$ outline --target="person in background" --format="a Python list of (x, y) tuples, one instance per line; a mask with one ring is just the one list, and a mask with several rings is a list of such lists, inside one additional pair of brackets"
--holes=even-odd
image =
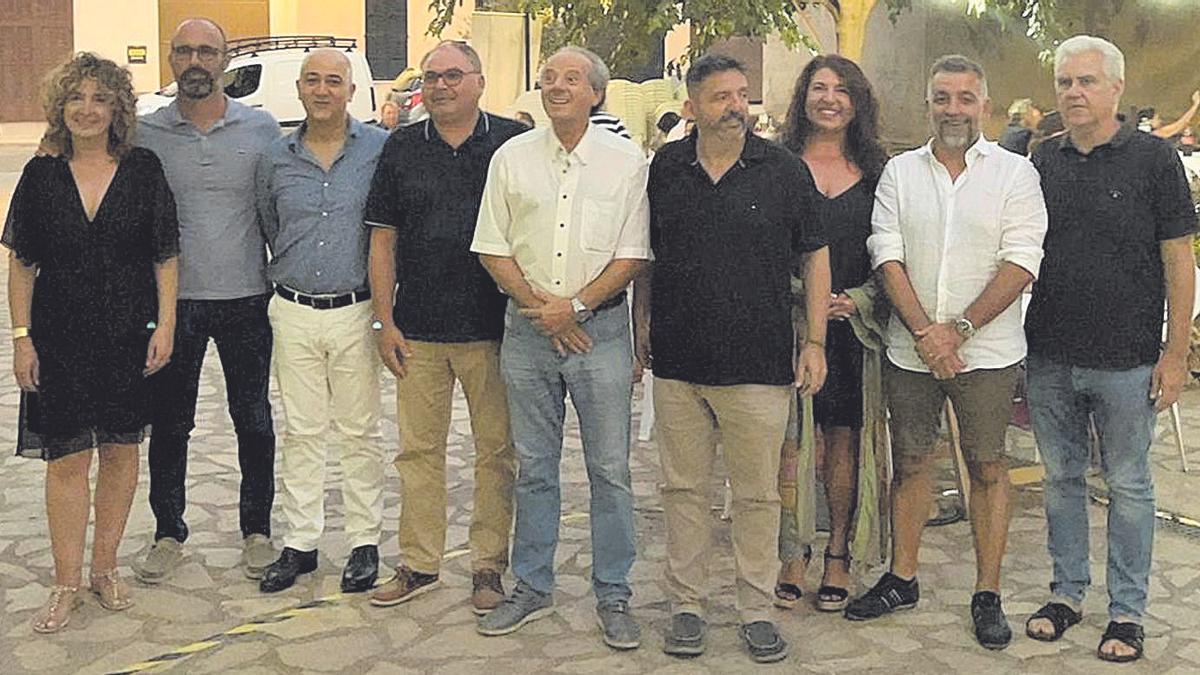
[(399, 104), (391, 100), (386, 100), (381, 105), (379, 109), (379, 120), (371, 124), (389, 131), (396, 128), (399, 124), (400, 110)]
[(1192, 94), (1190, 106), (1181, 117), (1170, 123), (1165, 123), (1154, 107), (1144, 108), (1138, 111), (1138, 129), (1149, 133), (1160, 138), (1172, 138), (1181, 133), (1190, 123), (1200, 109), (1200, 89)]
[(120, 611), (134, 604), (129, 589), (117, 572), (117, 555), (138, 481), (138, 446), (151, 419), (152, 379), (170, 361), (174, 341), (179, 238), (174, 201), (158, 158), (149, 150), (134, 147), (135, 101), (129, 72), (91, 53), (80, 53), (49, 74), (43, 95), (49, 128), (42, 144), (48, 154), (29, 160), (14, 191), (0, 242), (10, 250), (8, 290), (14, 352), (13, 369), (26, 408), (21, 451), (47, 460), (45, 491), (55, 578), (47, 601), (32, 619), (37, 633), (55, 633), (68, 625), (72, 610), (79, 606), (86, 531), (94, 503), (88, 478), (94, 454), (100, 459), (95, 490), (90, 589), (104, 609)]
[(536, 127), (536, 123), (532, 115), (526, 111), (518, 111), (515, 116), (515, 119), (531, 129)]
[(1002, 148), (1023, 156), (1027, 156), (1029, 152), (1029, 143), (1043, 117), (1043, 112), (1028, 98), (1014, 100), (1008, 109), (1009, 121), (998, 143)]

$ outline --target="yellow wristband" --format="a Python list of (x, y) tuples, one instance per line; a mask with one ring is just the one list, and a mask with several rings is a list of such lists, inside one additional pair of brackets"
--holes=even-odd
[(11, 336), (14, 341), (18, 339), (30, 337), (30, 330), (28, 326), (17, 326), (12, 328), (11, 332)]
[(809, 338), (805, 340), (805, 345), (809, 344), (817, 346), (823, 349), (825, 348), (825, 343), (814, 339)]

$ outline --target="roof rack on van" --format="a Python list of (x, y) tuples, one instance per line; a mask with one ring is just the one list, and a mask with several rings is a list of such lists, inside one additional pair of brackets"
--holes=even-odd
[(291, 35), (289, 36), (267, 36), (242, 38), (228, 41), (227, 46), (228, 55), (232, 57), (244, 54), (290, 49), (302, 49), (308, 51), (314, 48), (335, 48), (350, 51), (357, 47), (357, 38), (341, 38), (332, 36), (312, 35)]

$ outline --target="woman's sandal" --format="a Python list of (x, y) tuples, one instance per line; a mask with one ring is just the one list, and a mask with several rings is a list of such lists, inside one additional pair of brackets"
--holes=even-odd
[(100, 573), (93, 571), (90, 580), (91, 592), (96, 596), (99, 603), (102, 607), (111, 611), (123, 611), (134, 605), (129, 588), (120, 578), (115, 567), (114, 568), (106, 572)]
[[(1082, 619), (1082, 614), (1063, 603), (1057, 602), (1051, 602), (1046, 604), (1028, 619), (1026, 623), (1026, 636), (1039, 641), (1050, 642), (1058, 641), (1069, 628), (1079, 623)], [(1053, 627), (1053, 633), (1047, 634), (1033, 631), (1030, 627), (1031, 621), (1042, 619), (1049, 621)]]
[[(796, 607), (803, 596), (803, 591), (799, 585), (788, 582), (777, 582), (774, 592), (775, 596), (774, 605), (782, 609), (793, 609)], [(810, 546), (806, 546), (803, 556), (806, 568), (811, 561), (812, 551)]]
[[(1110, 621), (1107, 626), (1097, 649), (1097, 655), (1102, 660), (1117, 663), (1131, 662), (1141, 658), (1144, 650), (1144, 630), (1142, 626), (1135, 623)], [(1113, 640), (1117, 641), (1134, 650), (1133, 654), (1115, 654), (1106, 652), (1102, 649), (1105, 643)]]
[(33, 630), (38, 633), (54, 633), (60, 631), (69, 624), (71, 612), (82, 604), (82, 599), (79, 595), (77, 586), (54, 585), (51, 589), (50, 595), (47, 601), (34, 617), (32, 623)]
[[(818, 590), (816, 604), (818, 610), (824, 612), (842, 612), (849, 602), (849, 589), (828, 585), (822, 585)], [(844, 562), (848, 573), (853, 559), (848, 551), (841, 555), (833, 555), (827, 546), (823, 555), (826, 567), (831, 560)]]

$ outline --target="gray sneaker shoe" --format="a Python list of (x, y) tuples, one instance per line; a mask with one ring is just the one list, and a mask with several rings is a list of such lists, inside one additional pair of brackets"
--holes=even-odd
[(244, 574), (247, 578), (257, 580), (262, 579), (266, 568), (277, 560), (280, 555), (274, 548), (270, 538), (261, 534), (252, 534), (244, 538), (241, 562)]
[(623, 599), (605, 601), (598, 605), (596, 611), (605, 644), (614, 649), (623, 650), (631, 650), (640, 647), (641, 629), (631, 614), (627, 600)]
[(143, 583), (152, 585), (160, 583), (176, 568), (182, 559), (181, 542), (168, 536), (154, 542), (146, 556), (141, 560), (134, 562), (133, 567), (136, 578)]
[(694, 613), (684, 612), (672, 615), (670, 628), (664, 639), (664, 653), (676, 656), (697, 656), (703, 654), (705, 647), (705, 639), (707, 626), (704, 619)]
[(501, 604), (478, 621), (477, 633), (487, 636), (497, 636), (510, 634), (529, 622), (549, 615), (553, 610), (553, 599), (551, 594), (543, 594), (519, 580), (514, 590)]
[(743, 624), (740, 628), (741, 635), (752, 659), (758, 663), (773, 663), (784, 659), (788, 656), (787, 643), (779, 634), (775, 624), (769, 621), (756, 621), (747, 624)]

